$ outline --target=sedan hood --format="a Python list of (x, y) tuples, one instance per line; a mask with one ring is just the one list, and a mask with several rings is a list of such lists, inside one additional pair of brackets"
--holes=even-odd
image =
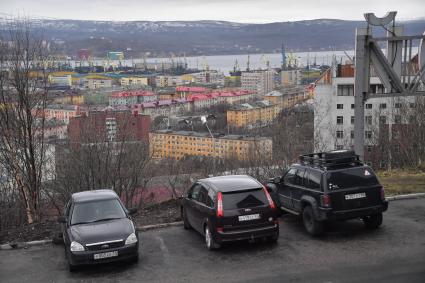
[(88, 244), (108, 241), (117, 240), (121, 239), (125, 241), (128, 236), (132, 233), (135, 232), (133, 224), (131, 220), (127, 218), (117, 219), (94, 223), (92, 224), (82, 224), (70, 226), (70, 233), (73, 239), (72, 240), (80, 243), (84, 245)]

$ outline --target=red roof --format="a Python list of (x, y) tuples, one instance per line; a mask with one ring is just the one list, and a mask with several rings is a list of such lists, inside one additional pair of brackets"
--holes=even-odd
[(115, 92), (110, 96), (113, 97), (117, 98), (120, 97), (124, 97), (141, 96), (152, 96), (156, 95), (152, 92), (148, 91), (142, 91), (138, 90), (140, 91), (125, 91)]
[(176, 92), (187, 92), (200, 93), (204, 93), (209, 91), (209, 89), (202, 87), (193, 87), (180, 86), (176, 87)]

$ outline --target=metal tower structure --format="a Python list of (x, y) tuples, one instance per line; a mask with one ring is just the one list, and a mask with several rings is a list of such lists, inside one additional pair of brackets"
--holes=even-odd
[(282, 42), (281, 53), (281, 69), (283, 70), (287, 68), (287, 64), (285, 50), (284, 45)]
[[(356, 29), (355, 61), (355, 80), (354, 89), (355, 103), (354, 114), (355, 118), (354, 125), (354, 149), (363, 161), (364, 159), (364, 109), (365, 103), (369, 98), (380, 97), (400, 97), (425, 95), (425, 44), (423, 43), (425, 35), (403, 35), (403, 26), (398, 26), (394, 23), (397, 12), (390, 12), (382, 18), (378, 18), (372, 13), (366, 13), (364, 16), (368, 24), (366, 28), (360, 28)], [(371, 66), (379, 78), (385, 89), (384, 93), (377, 94), (371, 93), (370, 88)], [(418, 57), (418, 69), (410, 68), (414, 54), (412, 54), (412, 48), (417, 42), (419, 46)], [(387, 31), (386, 37), (373, 37), (372, 32), (372, 26), (376, 26), (381, 27)], [(382, 52), (381, 44), (386, 42), (386, 55)]]

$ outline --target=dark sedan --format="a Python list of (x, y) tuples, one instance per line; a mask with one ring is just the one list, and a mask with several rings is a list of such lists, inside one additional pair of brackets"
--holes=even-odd
[(208, 249), (215, 249), (220, 247), (222, 243), (229, 241), (265, 238), (272, 242), (277, 241), (279, 234), (278, 210), (265, 187), (259, 182), (250, 176), (242, 175), (234, 175), (230, 176), (223, 176), (204, 179), (195, 182), (183, 197), (181, 210), (185, 229), (192, 228), (205, 236), (206, 245)]
[(136, 211), (135, 209), (127, 210), (122, 203), (116, 193), (110, 190), (93, 190), (73, 194), (65, 209), (64, 216), (59, 218), (59, 222), (63, 223), (62, 229), (66, 255), (69, 265), (70, 272), (75, 270), (78, 265), (101, 263), (122, 260), (138, 260), (138, 251), (139, 239), (130, 215)]

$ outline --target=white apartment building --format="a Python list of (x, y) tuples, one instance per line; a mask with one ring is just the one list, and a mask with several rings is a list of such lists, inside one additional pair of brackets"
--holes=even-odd
[[(314, 146), (316, 152), (330, 150), (351, 148), (354, 143), (354, 77), (338, 77), (334, 71), (327, 83), (322, 80), (318, 82), (315, 89), (314, 102)], [(401, 98), (371, 98), (366, 101), (364, 122), (365, 132), (365, 146), (367, 151), (371, 151), (374, 146), (378, 145), (379, 129), (383, 126), (388, 129), (391, 136), (393, 125), (408, 124), (411, 117), (408, 112), (415, 108), (415, 97), (410, 96)], [(372, 93), (383, 93), (384, 89), (378, 77), (372, 77), (370, 84)], [(332, 72), (332, 68), (328, 72)]]
[(254, 91), (259, 95), (264, 95), (272, 91), (274, 87), (274, 71), (270, 70), (257, 70), (253, 71), (242, 72), (241, 79), (241, 89), (246, 90)]

